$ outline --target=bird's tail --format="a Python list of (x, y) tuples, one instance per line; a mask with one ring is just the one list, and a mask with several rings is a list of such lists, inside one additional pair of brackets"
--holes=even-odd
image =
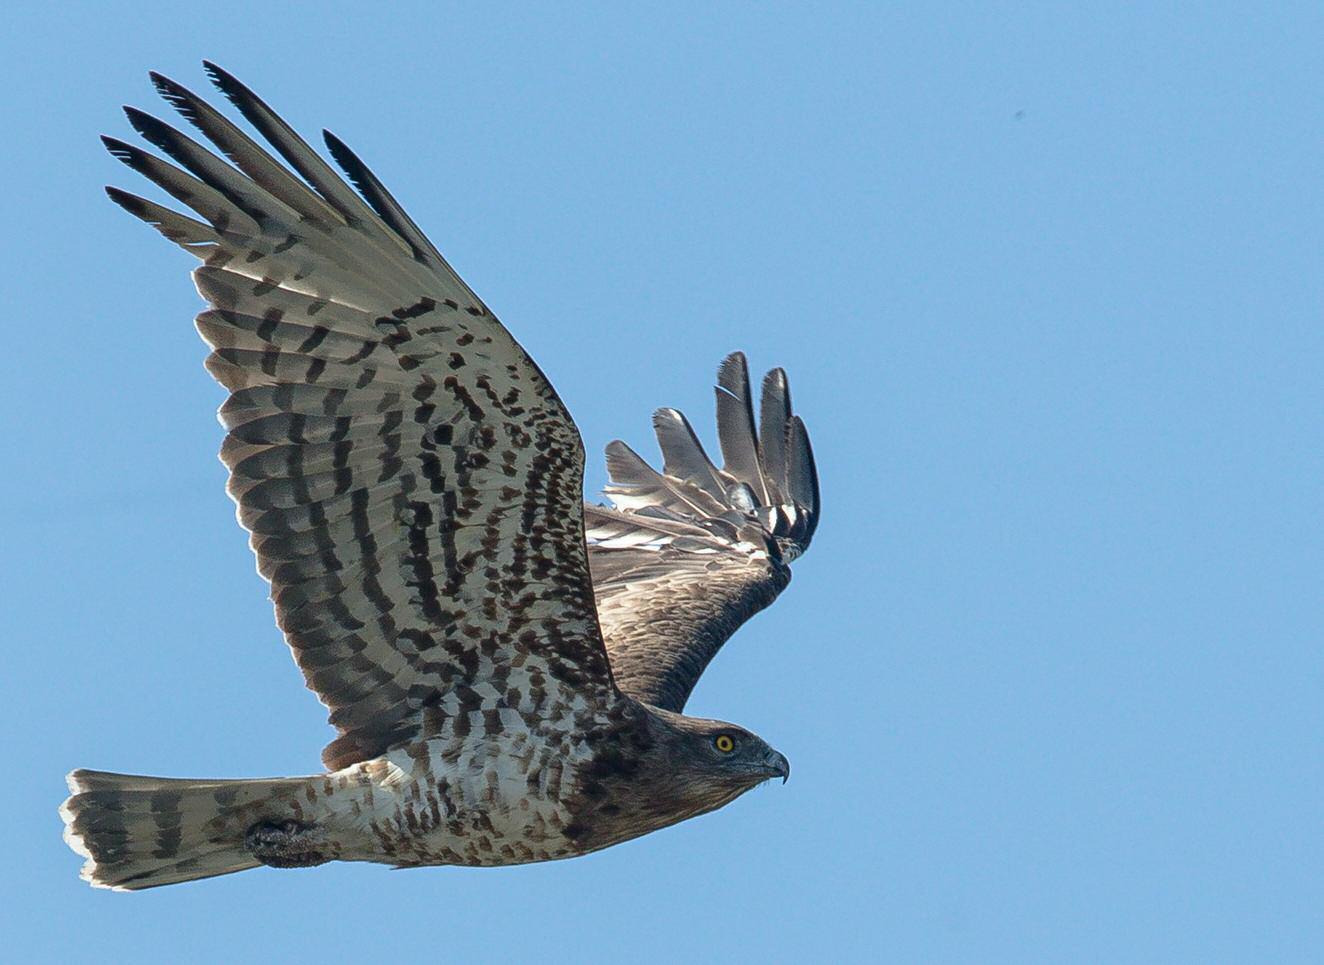
[(61, 805), (65, 840), (73, 850), (87, 859), (80, 876), (94, 886), (120, 890), (135, 890), (223, 875), (256, 867), (262, 864), (246, 846), (246, 832), (259, 823), (299, 818), (300, 792), (312, 785), (312, 777), (251, 780), (192, 780), (134, 776), (80, 769), (67, 775), (71, 796)]

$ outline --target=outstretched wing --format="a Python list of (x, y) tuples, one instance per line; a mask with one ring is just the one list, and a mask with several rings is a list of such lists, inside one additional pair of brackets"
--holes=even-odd
[(227, 73), (207, 63), (212, 80), (303, 181), (217, 111), (174, 81), (152, 74), (157, 89), (229, 159), (227, 163), (172, 127), (138, 110), (126, 109), (132, 126), (180, 167), (112, 138), (105, 139), (110, 152), (205, 219), (199, 221), (111, 187), (111, 198), (204, 261), (193, 277), (211, 308), (197, 317), (198, 330), (213, 348), (206, 367), (232, 393), (219, 412), (227, 433), (220, 456), (231, 473), (228, 487), (275, 602), (277, 620), (310, 687), (330, 709), (330, 720), (342, 733), (322, 755), (331, 769), (371, 758), (402, 742), (443, 732), (467, 734), (510, 711), (554, 719), (615, 693), (595, 616), (583, 531), (581, 438), (556, 393), (530, 358), (442, 258), (370, 171), (329, 132), (327, 146), (362, 194), (362, 199), (268, 107)]
[(745, 357), (735, 352), (720, 367), (716, 392), (718, 430), (724, 466), (714, 468), (684, 416), (674, 409), (658, 409), (653, 421), (665, 464), (659, 474), (620, 440), (610, 443), (606, 452), (611, 483), (606, 490), (616, 509), (590, 505), (585, 508), (590, 561), (599, 616), (617, 685), (625, 692), (662, 708), (680, 712), (708, 662), (741, 624), (773, 601), (790, 580), (789, 563), (807, 549), (819, 517), (819, 488), (805, 424), (792, 413), (785, 373), (776, 368), (764, 379), (757, 433)]

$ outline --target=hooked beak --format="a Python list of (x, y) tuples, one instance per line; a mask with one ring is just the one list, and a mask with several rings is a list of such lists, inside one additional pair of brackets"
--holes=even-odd
[(778, 752), (772, 751), (768, 758), (768, 766), (772, 772), (772, 776), (780, 776), (784, 785), (789, 778), (790, 770), (790, 765), (788, 760), (785, 756)]

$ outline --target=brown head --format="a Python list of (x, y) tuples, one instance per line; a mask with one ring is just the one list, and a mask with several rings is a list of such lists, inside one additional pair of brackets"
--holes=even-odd
[(791, 771), (788, 760), (759, 737), (746, 729), (726, 722), (685, 716), (655, 709), (655, 732), (660, 733), (659, 746), (664, 773), (664, 783), (682, 798), (700, 805), (692, 814), (702, 813), (722, 806), (753, 787), (775, 777), (780, 777), (784, 783)]
[(788, 779), (790, 768), (787, 759), (752, 732), (728, 722), (689, 717), (641, 704), (634, 705), (643, 713), (599, 747), (598, 758), (585, 774), (574, 810), (577, 818), (566, 832), (580, 850), (592, 850), (626, 840), (721, 807), (770, 778)]

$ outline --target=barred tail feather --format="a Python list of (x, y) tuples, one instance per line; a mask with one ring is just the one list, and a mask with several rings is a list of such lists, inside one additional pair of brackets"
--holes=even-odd
[(288, 814), (288, 803), (309, 778), (250, 780), (188, 780), (126, 775), (80, 769), (67, 776), (71, 796), (61, 805), (65, 842), (86, 860), (80, 876), (94, 886), (116, 890), (136, 890), (218, 876), (257, 867), (261, 864), (245, 847), (245, 831), (257, 822)]

